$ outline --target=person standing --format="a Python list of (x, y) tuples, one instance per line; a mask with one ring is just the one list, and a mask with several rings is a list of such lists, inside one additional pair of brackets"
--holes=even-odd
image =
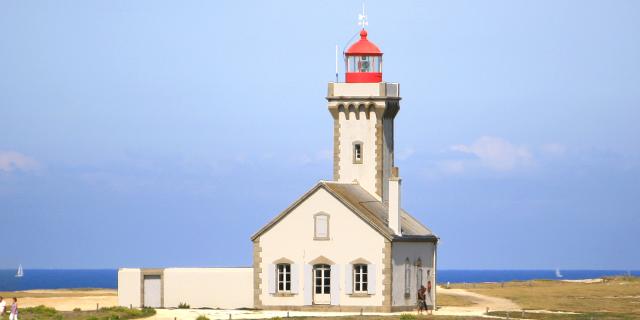
[(422, 314), (423, 310), (427, 309), (426, 308), (425, 300), (426, 296), (426, 288), (423, 286), (421, 286), (417, 293), (418, 305), (418, 314)]
[(0, 318), (2, 315), (3, 317), (5, 312), (6, 306), (6, 301), (4, 301), (3, 297), (0, 296)]
[(9, 320), (18, 320), (18, 308), (17, 299), (15, 296), (13, 299), (13, 304), (12, 302), (10, 313)]

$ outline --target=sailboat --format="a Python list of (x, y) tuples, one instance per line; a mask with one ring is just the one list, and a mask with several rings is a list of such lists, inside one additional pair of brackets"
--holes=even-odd
[(562, 278), (564, 276), (559, 272), (561, 271), (557, 268), (555, 272), (556, 277), (558, 278)]
[(24, 276), (23, 268), (21, 264), (20, 264), (18, 268), (17, 272), (15, 276), (16, 278), (20, 278)]

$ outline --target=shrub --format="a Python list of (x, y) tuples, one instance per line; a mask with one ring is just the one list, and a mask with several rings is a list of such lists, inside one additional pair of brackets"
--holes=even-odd
[(184, 302), (180, 302), (178, 306), (179, 309), (190, 309), (190, 305), (188, 303)]
[(400, 320), (415, 320), (417, 319), (416, 315), (404, 313), (400, 315)]
[(57, 314), (57, 312), (54, 308), (43, 306), (45, 305), (41, 305), (35, 307), (25, 308), (20, 311), (24, 312), (29, 313), (43, 317), (52, 317)]
[(203, 315), (201, 315), (197, 317), (196, 320), (210, 320), (209, 318)]
[(81, 310), (82, 309), (77, 307), (72, 310), (75, 312), (80, 312)]

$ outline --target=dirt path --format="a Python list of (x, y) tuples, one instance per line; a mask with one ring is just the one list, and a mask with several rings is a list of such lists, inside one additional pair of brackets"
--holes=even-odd
[(440, 315), (480, 316), (484, 314), (489, 307), (489, 311), (518, 311), (522, 309), (519, 306), (511, 300), (503, 298), (488, 296), (467, 291), (463, 289), (449, 289), (438, 287), (439, 293), (466, 298), (472, 301), (475, 305), (460, 307), (442, 307), (434, 313)]
[[(158, 320), (189, 319), (194, 319), (199, 315), (205, 315), (211, 319), (224, 320), (229, 319), (230, 315), (232, 319), (268, 319), (276, 317), (286, 318), (288, 315), (292, 317), (327, 317), (354, 316), (360, 314), (352, 312), (307, 312), (293, 311), (289, 312), (285, 311), (251, 311), (229, 310), (197, 310), (175, 309), (158, 309), (156, 315), (149, 319)], [(504, 298), (493, 297), (471, 292), (461, 289), (447, 289), (439, 287), (440, 292), (449, 295), (460, 296), (472, 301), (475, 305), (463, 307), (443, 307), (434, 313), (440, 315), (463, 316), (483, 316), (488, 306), (491, 311), (521, 311), (520, 307), (512, 301)], [(400, 312), (398, 313), (365, 313), (365, 315), (375, 315), (382, 316), (399, 315), (406, 312)]]

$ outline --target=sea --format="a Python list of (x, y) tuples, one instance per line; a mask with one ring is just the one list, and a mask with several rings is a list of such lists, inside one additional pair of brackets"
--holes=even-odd
[[(0, 291), (9, 291), (43, 289), (99, 288), (117, 288), (117, 269), (76, 269), (72, 270), (52, 269), (24, 269), (24, 276), (19, 278), (15, 277), (16, 270), (0, 270)], [(573, 280), (598, 278), (606, 276), (627, 275), (640, 276), (640, 270), (558, 270), (563, 277), (557, 277), (556, 270), (438, 270), (438, 283), (443, 284), (448, 282), (457, 283), (501, 282), (518, 280), (522, 281), (538, 279), (563, 280)]]

